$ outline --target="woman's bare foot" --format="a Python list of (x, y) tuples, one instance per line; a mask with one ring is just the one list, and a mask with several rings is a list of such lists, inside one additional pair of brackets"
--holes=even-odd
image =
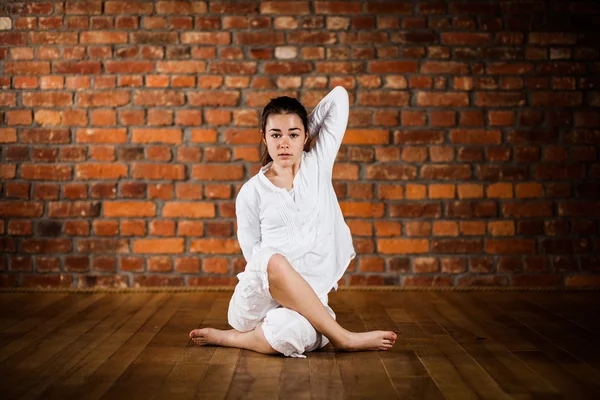
[(200, 345), (206, 345), (208, 344), (222, 346), (228, 346), (228, 340), (230, 337), (233, 330), (220, 330), (212, 328), (204, 328), (200, 329), (194, 329), (188, 334), (195, 344)]
[(188, 334), (196, 345), (213, 345), (246, 349), (265, 354), (277, 354), (278, 352), (271, 347), (264, 335), (261, 325), (260, 323), (254, 330), (247, 332), (240, 332), (234, 329), (226, 330), (222, 330), (211, 328), (194, 329)]
[(334, 346), (347, 351), (383, 350), (389, 350), (395, 343), (397, 336), (394, 332), (388, 331), (370, 331), (368, 332), (349, 332), (349, 334), (345, 341), (337, 346)]

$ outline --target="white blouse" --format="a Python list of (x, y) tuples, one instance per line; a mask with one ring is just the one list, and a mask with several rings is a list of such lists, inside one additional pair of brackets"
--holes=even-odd
[(293, 180), (293, 192), (276, 186), (264, 175), (271, 168), (272, 162), (261, 168), (258, 173), (246, 182), (241, 188), (236, 199), (237, 235), (245, 259), (249, 264), (257, 252), (266, 247), (274, 248), (288, 259), (297, 271), (307, 280), (318, 296), (322, 297), (337, 287), (337, 282), (343, 275), (350, 261), (356, 256), (350, 231), (345, 221), (332, 184), (332, 169), (347, 126), (349, 111), (348, 93), (343, 87), (339, 86), (332, 90), (323, 98), (309, 115), (309, 134), (311, 138), (318, 135), (310, 152), (303, 152), (300, 167)]

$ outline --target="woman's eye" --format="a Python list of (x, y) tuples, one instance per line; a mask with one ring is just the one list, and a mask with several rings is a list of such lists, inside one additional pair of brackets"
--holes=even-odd
[(272, 137), (275, 138), (279, 137), (279, 134), (272, 134)]
[(292, 134), (290, 135), (294, 138), (300, 136), (297, 134)]

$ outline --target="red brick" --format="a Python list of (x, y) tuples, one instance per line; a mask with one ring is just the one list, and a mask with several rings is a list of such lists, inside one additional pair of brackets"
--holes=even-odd
[(378, 1), (375, 1), (366, 3), (366, 13), (383, 14), (385, 15), (390, 14), (397, 14), (410, 15), (413, 13), (413, 9), (414, 5), (410, 2), (400, 2)]
[(426, 165), (421, 168), (421, 177), (425, 179), (446, 180), (460, 180), (471, 179), (472, 175), (470, 165)]
[(426, 203), (424, 204), (391, 204), (389, 207), (389, 216), (393, 218), (407, 218), (424, 217), (439, 218), (441, 215), (441, 207), (439, 203)]
[(600, 215), (600, 205), (598, 202), (588, 201), (580, 201), (573, 200), (571, 201), (565, 201), (558, 204), (558, 216), (579, 217), (587, 217), (596, 216)]
[(175, 218), (179, 217), (192, 218), (210, 218), (215, 216), (215, 205), (211, 203), (191, 202), (183, 202), (179, 201), (177, 202), (167, 202), (163, 207), (162, 212), (162, 216), (168, 218)]
[(385, 272), (385, 262), (383, 258), (379, 257), (366, 257), (364, 256), (359, 259), (359, 271), (364, 272)]
[(491, 35), (488, 33), (472, 33), (454, 32), (452, 33), (446, 32), (441, 34), (441, 41), (443, 44), (454, 45), (475, 45), (473, 46), (489, 44), (491, 41)]
[(48, 254), (55, 253), (67, 253), (71, 252), (73, 248), (71, 239), (45, 239), (23, 239), (21, 246), (21, 251), (24, 253)]
[(107, 14), (152, 14), (154, 6), (153, 3), (149, 3), (134, 1), (107, 1), (105, 4), (104, 13)]
[(133, 177), (136, 179), (152, 179), (161, 180), (165, 179), (182, 180), (185, 178), (185, 166), (181, 165), (157, 164), (146, 164), (136, 163), (133, 168)]
[(515, 117), (513, 111), (488, 111), (488, 119), (491, 126), (512, 126), (515, 122)]
[(152, 202), (126, 201), (113, 201), (104, 203), (104, 217), (152, 217), (156, 215), (156, 205)]
[(315, 12), (318, 14), (358, 14), (362, 13), (362, 4), (358, 3), (350, 3), (343, 1), (317, 1), (315, 4)]
[(94, 129), (78, 129), (76, 132), (76, 141), (79, 143), (100, 143), (104, 144), (109, 143), (127, 143), (127, 134), (126, 129), (104, 129), (96, 128)]
[(242, 165), (194, 165), (192, 168), (192, 178), (200, 180), (242, 180), (244, 173), (244, 169)]
[(469, 65), (466, 63), (446, 61), (448, 62), (429, 61), (422, 63), (420, 71), (421, 73), (432, 74), (469, 74)]
[(337, 62), (334, 61), (330, 62), (316, 62), (316, 72), (320, 74), (356, 74), (365, 72), (363, 64), (359, 62)]
[(425, 239), (377, 239), (377, 251), (384, 254), (417, 254), (429, 252), (429, 242)]
[(401, 222), (387, 221), (375, 221), (374, 226), (375, 224), (375, 231), (376, 236), (384, 237), (395, 236), (400, 236), (402, 228)]
[(132, 131), (131, 142), (134, 143), (145, 143), (143, 144), (153, 143), (182, 144), (182, 134), (181, 129), (173, 128), (163, 128), (159, 129), (147, 128), (134, 128)]
[(225, 162), (231, 160), (231, 150), (223, 147), (208, 147), (204, 149), (204, 160), (207, 162)]
[(367, 175), (367, 179), (382, 180), (411, 180), (416, 179), (417, 175), (417, 171), (416, 167), (411, 166), (397, 165), (371, 165), (367, 167), (366, 173)]
[(583, 101), (582, 93), (576, 92), (533, 92), (531, 95), (531, 105), (539, 107), (572, 107), (581, 106)]
[(465, 144), (485, 144), (498, 145), (502, 143), (502, 132), (499, 130), (465, 129), (454, 129), (450, 131), (450, 139), (452, 143)]
[[(240, 98), (240, 93), (236, 91), (219, 91), (217, 92), (207, 91), (201, 92), (191, 92), (187, 93), (189, 105), (196, 106), (212, 106), (216, 107), (223, 106), (237, 106)], [(179, 93), (177, 94), (183, 95), (183, 93)]]
[(132, 248), (134, 253), (155, 254), (176, 254), (183, 253), (185, 245), (184, 239), (176, 238), (163, 238), (159, 239), (134, 239)]
[(394, 106), (393, 107), (407, 106), (409, 102), (410, 96), (408, 92), (400, 91), (383, 91), (381, 92), (369, 92), (359, 93), (358, 98), (358, 104), (365, 106), (378, 107)]
[(496, 92), (492, 93), (482, 92), (478, 92), (475, 96), (475, 106), (480, 107), (517, 107), (525, 104), (525, 98), (524, 94), (518, 93), (508, 93)]
[(421, 107), (464, 107), (469, 105), (469, 98), (467, 93), (457, 93), (447, 92), (443, 93), (423, 92), (418, 92), (416, 99), (417, 105)]
[(144, 91), (136, 91), (134, 94), (134, 104), (140, 106), (180, 106), (184, 104), (185, 100), (185, 96), (183, 92), (166, 90), (157, 91), (153, 90), (146, 90)]
[(23, 105), (30, 107), (65, 107), (73, 105), (73, 94), (69, 93), (56, 92), (46, 93), (34, 93), (26, 92), (22, 94), (23, 98)]
[(552, 204), (551, 202), (516, 202), (514, 203), (504, 203), (502, 206), (502, 215), (509, 217), (515, 218), (532, 217), (549, 217), (553, 215)]
[(65, 165), (41, 165), (25, 164), (21, 166), (21, 178), (28, 180), (56, 180), (63, 181), (72, 179), (72, 167)]
[(343, 213), (345, 217), (379, 218), (384, 216), (385, 210), (385, 205), (382, 203), (353, 202), (346, 202), (340, 202), (340, 206)]
[(164, 275), (134, 275), (133, 280), (133, 287), (153, 287), (176, 286), (184, 286), (184, 277), (180, 276), (174, 276)]
[(527, 63), (502, 63), (490, 63), (487, 65), (486, 72), (488, 74), (507, 74), (512, 75), (525, 74), (529, 74), (534, 71), (533, 64)]
[(127, 165), (121, 164), (79, 164), (75, 166), (75, 174), (76, 178), (86, 180), (94, 179), (113, 180), (118, 179), (121, 177), (126, 177), (128, 174), (128, 169)]
[(126, 32), (95, 31), (85, 31), (80, 33), (80, 44), (123, 44), (127, 43), (128, 37)]
[(38, 275), (28, 274), (23, 276), (22, 281), (22, 287), (50, 288), (70, 288), (73, 283), (73, 278), (71, 275), (61, 274), (50, 274)]
[(372, 73), (417, 73), (419, 66), (418, 62), (414, 61), (371, 61), (369, 64), (369, 72)]
[(240, 248), (237, 239), (199, 239), (191, 241), (190, 252), (198, 252), (206, 254), (236, 254), (240, 252)]
[(120, 235), (124, 237), (131, 236), (145, 236), (146, 232), (145, 220), (120, 220)]

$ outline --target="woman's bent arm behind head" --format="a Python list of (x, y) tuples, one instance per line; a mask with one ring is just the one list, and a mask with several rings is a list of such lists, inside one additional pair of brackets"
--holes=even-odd
[(348, 121), (349, 111), (349, 100), (347, 90), (341, 86), (337, 86), (326, 95), (317, 105), (309, 115), (309, 133), (311, 138), (317, 135), (315, 145), (312, 151), (316, 152), (318, 157), (332, 170), (334, 163), (345, 133)]

